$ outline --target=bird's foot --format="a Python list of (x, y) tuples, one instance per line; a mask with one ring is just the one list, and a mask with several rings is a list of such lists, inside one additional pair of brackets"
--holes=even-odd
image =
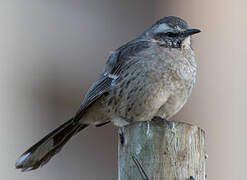
[(154, 116), (152, 119), (152, 121), (161, 122), (161, 121), (166, 123), (166, 124), (170, 125), (170, 121), (167, 120), (167, 119), (159, 117), (160, 116)]
[(196, 179), (192, 176), (190, 176), (189, 180), (194, 180)]
[(119, 129), (119, 139), (122, 146), (125, 144), (125, 141), (124, 134), (121, 126)]

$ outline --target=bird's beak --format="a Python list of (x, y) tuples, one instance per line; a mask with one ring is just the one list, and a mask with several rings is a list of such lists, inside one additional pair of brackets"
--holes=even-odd
[(198, 29), (187, 29), (184, 33), (184, 35), (185, 37), (193, 35), (197, 33), (198, 33), (202, 32)]

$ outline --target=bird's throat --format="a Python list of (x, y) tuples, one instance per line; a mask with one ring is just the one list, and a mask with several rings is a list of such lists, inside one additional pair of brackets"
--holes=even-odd
[(182, 41), (181, 48), (184, 49), (190, 49), (191, 47), (191, 40), (190, 36), (188, 37), (187, 37)]

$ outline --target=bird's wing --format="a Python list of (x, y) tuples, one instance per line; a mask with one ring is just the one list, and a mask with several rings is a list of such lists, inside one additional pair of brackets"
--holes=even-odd
[[(146, 40), (139, 39), (132, 41), (122, 46), (118, 49), (112, 53), (112, 54), (109, 58), (106, 64), (106, 68), (105, 71), (115, 75), (120, 76), (122, 71), (125, 71), (130, 66), (138, 61), (139, 59), (137, 56), (140, 52), (145, 50), (150, 47), (149, 46), (150, 42)], [(136, 57), (136, 58), (132, 58), (132, 57)]]
[(135, 40), (126, 44), (115, 51), (112, 54), (109, 58), (106, 64), (105, 72), (94, 82), (89, 90), (86, 95), (76, 115), (76, 119), (81, 119), (82, 116), (85, 110), (91, 105), (100, 97), (105, 93), (108, 92), (117, 86), (118, 79), (122, 78), (121, 77), (121, 72), (125, 71), (128, 67), (132, 65), (138, 61), (138, 58), (131, 58), (141, 51), (148, 48), (149, 47), (149, 43), (148, 41), (140, 40)]
[(114, 76), (110, 76), (108, 73), (104, 73), (94, 82), (88, 91), (77, 113), (75, 117), (79, 120), (83, 114), (85, 110), (103, 94), (110, 91), (113, 86), (112, 85), (115, 78)]

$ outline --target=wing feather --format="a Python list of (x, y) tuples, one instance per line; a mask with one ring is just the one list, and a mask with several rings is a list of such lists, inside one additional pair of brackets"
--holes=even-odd
[(76, 115), (77, 119), (81, 118), (85, 110), (100, 97), (105, 93), (108, 92), (117, 86), (117, 80), (122, 77), (121, 76), (121, 72), (124, 71), (129, 67), (135, 63), (138, 62), (138, 58), (131, 58), (141, 51), (145, 50), (149, 47), (149, 43), (148, 41), (140, 40), (135, 40), (126, 44), (115, 51), (112, 54), (109, 58), (106, 64), (105, 72), (93, 83), (85, 97)]

